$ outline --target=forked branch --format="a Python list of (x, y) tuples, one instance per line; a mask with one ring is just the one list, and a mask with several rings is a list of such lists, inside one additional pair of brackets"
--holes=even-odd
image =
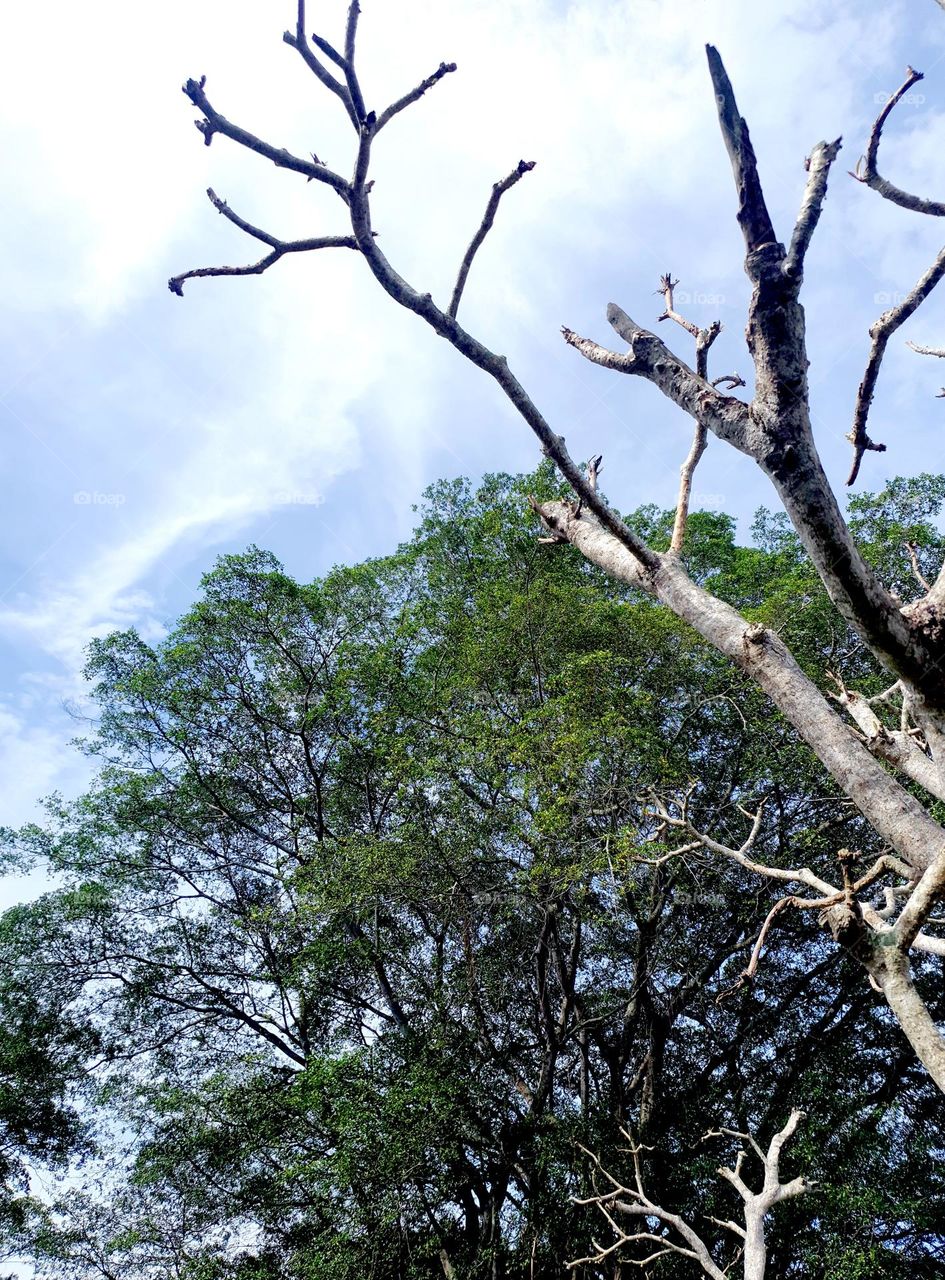
[[(335, 77), (315, 55), (309, 44), (306, 28), (306, 17), (305, 0), (298, 0), (296, 32), (286, 31), (283, 36), (284, 42), (296, 50), (319, 81), (331, 92), (340, 99), (355, 129), (359, 129), (359, 119), (347, 85)], [(345, 60), (333, 47), (329, 42), (314, 33), (311, 38), (313, 44), (344, 72)]]
[[(569, 1269), (600, 1264), (610, 1258), (644, 1267), (662, 1255), (680, 1254), (697, 1262), (705, 1275), (715, 1280), (728, 1280), (736, 1257), (723, 1267), (717, 1262), (706, 1242), (682, 1216), (666, 1209), (648, 1196), (644, 1184), (642, 1155), (646, 1149), (624, 1128), (620, 1129), (633, 1163), (632, 1180), (623, 1181), (607, 1170), (598, 1156), (583, 1146), (579, 1147), (592, 1163), (595, 1195), (573, 1199), (577, 1205), (597, 1207), (615, 1239), (608, 1246), (594, 1241), (595, 1252), (567, 1264)], [(702, 1141), (720, 1137), (735, 1138), (743, 1144), (732, 1167), (719, 1167), (718, 1174), (732, 1185), (742, 1201), (742, 1221), (710, 1219), (739, 1238), (744, 1280), (764, 1280), (767, 1259), (766, 1218), (778, 1203), (807, 1193), (817, 1185), (802, 1175), (782, 1182), (779, 1160), (805, 1114), (795, 1108), (783, 1128), (773, 1136), (766, 1151), (751, 1134), (725, 1128), (708, 1132)], [(742, 1172), (750, 1153), (760, 1163), (763, 1177), (759, 1191), (752, 1191)], [(635, 1245), (657, 1246), (657, 1250), (641, 1258)], [(600, 1178), (606, 1189), (596, 1190)], [(655, 1219), (660, 1230), (651, 1227)]]
[[(696, 423), (692, 444), (680, 472), (680, 485), (670, 547), (671, 553), (680, 554), (684, 542), (688, 518), (694, 472), (707, 446), (707, 425), (700, 418)], [(697, 376), (705, 381), (708, 377), (708, 350), (721, 331), (722, 325), (717, 319), (705, 328), (701, 328), (677, 312), (674, 305), (674, 289), (679, 282), (673, 280), (671, 272), (667, 272), (660, 279), (660, 291), (664, 295), (665, 309), (658, 321), (670, 319), (682, 327), (695, 338)], [(724, 378), (718, 381), (730, 381)]]
[(188, 279), (213, 276), (239, 276), (261, 274), (285, 255), (312, 251), (320, 249), (341, 247), (358, 250), (357, 241), (353, 235), (326, 236), (290, 241), (283, 241), (254, 226), (235, 213), (212, 189), (208, 187), (207, 196), (218, 211), (241, 230), (270, 247), (271, 251), (256, 263), (244, 266), (226, 266), (197, 268), (171, 278), (168, 282), (169, 289), (179, 296), (183, 296), (183, 284)]

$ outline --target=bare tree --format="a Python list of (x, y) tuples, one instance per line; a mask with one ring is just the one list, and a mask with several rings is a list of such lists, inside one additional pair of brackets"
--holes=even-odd
[[(913, 982), (909, 955), (914, 949), (945, 956), (945, 939), (935, 935), (932, 911), (945, 890), (945, 829), (897, 776), (922, 787), (931, 799), (945, 799), (945, 570), (907, 605), (892, 593), (858, 550), (818, 456), (810, 419), (804, 313), (800, 301), (805, 257), (820, 218), (840, 139), (813, 146), (797, 217), (786, 245), (779, 240), (766, 204), (748, 131), (718, 51), (706, 49), (722, 134), (732, 166), (751, 294), (746, 337), (754, 369), (754, 393), (749, 401), (728, 393), (745, 384), (735, 374), (709, 381), (707, 362), (717, 325), (700, 330), (674, 310), (672, 275), (663, 276), (664, 314), (695, 338), (695, 369), (613, 303), (606, 315), (623, 346), (612, 350), (564, 328), (567, 345), (603, 369), (648, 380), (695, 422), (694, 442), (683, 467), (672, 545), (663, 553), (648, 546), (601, 496), (596, 481), (601, 459), (582, 469), (501, 356), (462, 326), (458, 316), (467, 279), (505, 193), (533, 167), (525, 160), (493, 188), (484, 216), (464, 256), (447, 306), (405, 281), (381, 250), (372, 231), (370, 163), (377, 135), (456, 67), (447, 62), (382, 111), (368, 110), (355, 63), (359, 0), (351, 0), (341, 46), (308, 31), (304, 0), (298, 0), (295, 28), (284, 35), (325, 89), (338, 98), (356, 136), (350, 178), (330, 169), (316, 155), (298, 156), (265, 141), (222, 115), (208, 98), (205, 77), (185, 82), (184, 93), (202, 115), (196, 124), (208, 146), (218, 135), (337, 193), (348, 227), (342, 234), (286, 242), (245, 222), (210, 190), (209, 199), (224, 216), (270, 251), (247, 267), (206, 267), (183, 273), (168, 282), (177, 295), (193, 276), (261, 273), (285, 255), (341, 246), (359, 251), (380, 287), (497, 383), (576, 493), (576, 500), (535, 504), (551, 541), (569, 543), (605, 572), (665, 604), (758, 684), (872, 826), (887, 852), (855, 879), (843, 857), (840, 874), (777, 868), (751, 855), (763, 827), (764, 806), (746, 816), (747, 840), (735, 849), (690, 826), (685, 802), (661, 801), (664, 829), (680, 828), (686, 840), (749, 868), (762, 878), (815, 891), (813, 899), (791, 894), (777, 905), (819, 910), (836, 938), (860, 960), (939, 1088), (945, 1091), (945, 1040)], [(843, 686), (831, 697), (807, 677), (776, 632), (747, 620), (691, 578), (681, 556), (692, 478), (709, 433), (749, 456), (772, 482), (835, 607), (894, 680), (884, 700), (870, 702)], [(886, 345), (893, 332), (923, 303), (945, 272), (945, 250), (902, 302), (882, 316), (871, 329), (872, 347), (852, 418), (853, 482), (865, 452), (884, 448), (867, 434), (867, 417)], [(884, 198), (925, 216), (942, 216), (945, 205), (903, 192), (878, 174), (877, 157), (884, 122), (919, 74), (911, 70), (877, 120), (856, 176)]]
[[(737, 1258), (723, 1266), (716, 1262), (709, 1247), (689, 1222), (650, 1199), (644, 1187), (642, 1164), (643, 1148), (626, 1129), (621, 1129), (633, 1162), (633, 1180), (626, 1184), (605, 1168), (597, 1155), (583, 1147), (594, 1168), (595, 1194), (574, 1200), (578, 1204), (598, 1208), (615, 1238), (609, 1246), (594, 1241), (596, 1252), (570, 1262), (570, 1270), (586, 1264), (598, 1264), (615, 1257), (624, 1260), (628, 1246), (639, 1244), (653, 1247), (645, 1257), (630, 1256), (628, 1260), (643, 1268), (667, 1254), (679, 1254), (698, 1263), (704, 1274), (715, 1280), (727, 1280)], [(815, 1186), (802, 1175), (783, 1183), (780, 1178), (780, 1160), (782, 1149), (795, 1132), (805, 1113), (795, 1109), (782, 1129), (774, 1135), (765, 1151), (751, 1134), (723, 1128), (706, 1134), (704, 1140), (722, 1135), (739, 1139), (744, 1144), (738, 1152), (734, 1167), (720, 1167), (718, 1173), (734, 1187), (742, 1201), (742, 1221), (709, 1219), (739, 1238), (744, 1280), (764, 1280), (767, 1264), (765, 1222), (773, 1207), (784, 1200), (802, 1195)], [(743, 1175), (748, 1147), (764, 1169), (761, 1190), (752, 1191)]]

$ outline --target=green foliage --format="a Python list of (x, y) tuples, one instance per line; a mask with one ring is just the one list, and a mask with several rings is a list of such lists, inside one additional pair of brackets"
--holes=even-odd
[[(159, 645), (126, 631), (94, 642), (88, 663), (101, 714), (86, 748), (100, 766), (93, 788), (75, 804), (52, 803), (47, 826), (23, 832), (12, 856), (48, 862), (62, 887), (3, 918), (0, 937), (10, 983), (0, 993), (12, 1039), (10, 1075), (44, 1080), (28, 1109), (8, 1120), (11, 1147), (61, 1159), (79, 1138), (68, 1091), (84, 1081), (83, 1111), (98, 1147), (73, 1169), (57, 1200), (21, 1211), (14, 1243), (35, 1253), (43, 1277), (226, 1280), (457, 1277), (562, 1275), (563, 1261), (584, 1251), (597, 1224), (570, 1199), (589, 1185), (577, 1140), (619, 1162), (617, 1122), (635, 1124), (652, 1147), (647, 1174), (653, 1195), (692, 1215), (731, 1216), (715, 1152), (696, 1145), (707, 1126), (780, 1127), (793, 1102), (811, 1112), (797, 1159), (826, 1185), (814, 1208), (798, 1201), (777, 1218), (771, 1244), (779, 1275), (816, 1275), (812, 1212), (834, 1275), (914, 1275), (936, 1247), (941, 1187), (911, 1157), (943, 1145), (928, 1087), (858, 973), (805, 916), (781, 916), (758, 980), (722, 1003), (772, 902), (767, 886), (703, 855), (660, 861), (675, 841), (654, 817), (648, 789), (687, 791), (695, 821), (737, 845), (747, 832), (740, 805), (768, 796), (764, 857), (832, 869), (839, 845), (871, 849), (876, 839), (754, 688), (671, 614), (607, 582), (570, 549), (540, 545), (526, 495), (558, 492), (550, 467), (531, 476), (440, 483), (427, 492), (414, 538), (393, 555), (299, 585), (263, 550), (224, 557), (204, 580), (200, 599)], [(831, 665), (865, 683), (881, 679), (849, 642), (790, 529), (761, 514), (752, 547), (740, 547), (727, 517), (695, 512), (684, 552), (693, 575), (748, 614), (784, 629), (811, 672)], [(877, 557), (903, 532), (932, 555), (940, 483), (927, 479), (859, 502), (857, 534)], [(645, 508), (630, 521), (655, 542), (669, 535), (668, 513)], [(670, 1259), (657, 1274), (686, 1274)], [(876, 1136), (895, 1121), (895, 1143)]]

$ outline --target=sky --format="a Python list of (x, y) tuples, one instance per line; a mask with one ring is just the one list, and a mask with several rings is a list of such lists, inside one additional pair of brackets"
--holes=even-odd
[[(79, 794), (89, 765), (70, 743), (92, 715), (81, 667), (89, 639), (125, 626), (157, 641), (192, 601), (217, 556), (256, 544), (272, 550), (300, 580), (392, 549), (410, 534), (421, 490), (437, 478), (529, 469), (540, 459), (535, 440), (489, 381), (381, 292), (358, 255), (341, 249), (283, 260), (262, 277), (190, 281), (181, 300), (166, 290), (166, 278), (192, 267), (253, 262), (261, 249), (213, 210), (204, 193), (210, 185), (243, 217), (285, 238), (346, 232), (343, 206), (333, 194), (218, 137), (205, 148), (180, 83), (206, 74), (209, 99), (225, 115), (271, 141), (349, 172), (354, 138), (342, 109), (280, 37), (295, 22), (293, 0), (164, 0), (160, 6), (49, 0), (9, 9), (0, 54), (0, 197), (4, 234), (0, 240), (0, 468), (6, 500), (0, 554), (0, 826), (31, 820), (40, 796)], [(472, 271), (460, 316), (467, 328), (501, 353), (577, 458), (604, 453), (603, 487), (620, 508), (672, 503), (692, 424), (647, 384), (591, 366), (560, 340), (562, 324), (610, 345), (608, 301), (653, 327), (663, 305), (654, 291), (664, 270), (680, 279), (676, 305), (696, 322), (723, 321), (709, 374), (750, 373), (743, 335), (747, 295), (733, 191), (705, 65), (705, 41), (720, 48), (749, 124), (776, 229), (787, 240), (804, 185), (803, 159), (819, 139), (845, 138), (807, 266), (806, 291), (815, 433), (830, 476), (843, 487), (855, 391), (867, 357), (869, 325), (919, 278), (939, 249), (940, 226), (888, 204), (849, 177), (874, 118), (910, 63), (926, 73), (886, 126), (880, 170), (905, 187), (940, 198), (945, 181), (945, 14), (930, 0), (362, 0), (360, 71), (368, 107), (382, 108), (447, 59), (460, 67), (384, 131), (375, 148), (374, 228), (397, 271), (444, 304), (493, 184), (524, 158), (537, 165), (506, 197)], [(860, 488), (876, 489), (892, 474), (945, 469), (945, 402), (935, 400), (945, 369), (908, 351), (905, 338), (942, 346), (945, 306), (935, 295), (891, 342), (869, 428), (890, 450), (865, 457)], [(695, 479), (695, 505), (729, 511), (744, 522), (774, 495), (750, 462), (713, 440)], [(309, 25), (340, 42), (345, 4), (309, 3)], [(691, 338), (662, 326), (659, 333), (691, 361)], [(36, 888), (22, 880), (5, 886), (6, 902)]]

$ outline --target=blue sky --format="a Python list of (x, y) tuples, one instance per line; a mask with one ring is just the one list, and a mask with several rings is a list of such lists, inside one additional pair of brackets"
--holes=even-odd
[[(487, 380), (381, 293), (356, 255), (342, 250), (283, 262), (261, 278), (191, 282), (182, 301), (166, 291), (167, 276), (193, 266), (252, 261), (255, 246), (212, 210), (203, 192), (210, 184), (244, 217), (286, 237), (345, 231), (338, 199), (219, 139), (205, 149), (179, 84), (202, 73), (218, 110), (273, 141), (348, 169), (352, 148), (344, 115), (280, 38), (295, 13), (290, 0), (166, 0), (159, 6), (54, 1), (9, 12), (0, 56), (4, 305), (0, 322), (0, 465), (7, 505), (0, 549), (0, 824), (29, 819), (39, 795), (82, 788), (87, 764), (68, 746), (84, 703), (82, 652), (90, 637), (128, 624), (157, 639), (194, 597), (200, 576), (220, 553), (260, 543), (302, 578), (391, 549), (411, 531), (412, 507), (424, 486), (440, 476), (532, 468), (539, 456), (531, 437)], [(945, 16), (932, 0), (759, 3), (749, 0), (363, 0), (362, 77), (369, 105), (383, 106), (447, 58), (460, 68), (381, 135), (375, 163), (375, 225), (396, 268), (443, 302), (492, 184), (524, 157), (539, 164), (505, 200), (463, 299), (463, 323), (502, 353), (577, 457), (605, 453), (604, 487), (621, 508), (672, 501), (691, 426), (649, 386), (589, 366), (559, 338), (562, 323), (608, 343), (605, 306), (615, 300), (640, 322), (656, 324), (658, 275), (669, 268), (682, 282), (676, 301), (697, 322), (724, 321), (710, 372), (750, 374), (743, 338), (746, 292), (732, 186), (705, 69), (703, 42), (719, 45), (751, 129), (778, 234), (787, 238), (804, 182), (803, 158), (820, 138), (845, 137), (808, 265), (806, 290), (817, 439), (831, 475), (843, 485), (854, 394), (867, 356), (869, 323), (922, 273), (940, 247), (941, 226), (892, 207), (845, 175), (863, 149), (871, 121), (910, 61), (927, 75), (887, 126), (880, 168), (903, 185), (939, 197), (945, 182)], [(891, 345), (870, 427), (890, 452), (866, 457), (860, 487), (877, 488), (890, 473), (942, 469), (945, 408), (936, 398), (945, 370), (906, 351), (904, 338), (942, 345), (945, 307), (935, 296)], [(697, 502), (745, 517), (771, 497), (763, 479), (739, 456), (713, 441), (696, 477)], [(329, 0), (316, 6), (324, 33), (337, 39), (345, 5)], [(687, 334), (662, 332), (689, 359)]]

